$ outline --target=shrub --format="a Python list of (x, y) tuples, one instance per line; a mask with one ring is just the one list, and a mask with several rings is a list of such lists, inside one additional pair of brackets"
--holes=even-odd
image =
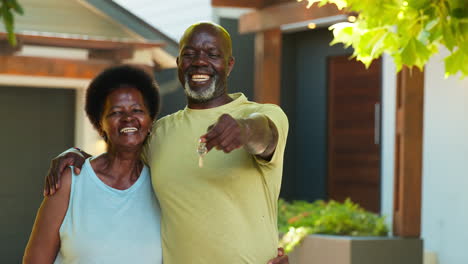
[(336, 235), (359, 236), (386, 236), (388, 233), (388, 228), (385, 222), (385, 217), (366, 211), (357, 204), (348, 199), (341, 203), (333, 200), (327, 202), (320, 200), (311, 203), (304, 201), (294, 201), (289, 203), (281, 199), (279, 201), (278, 218), (279, 232), (284, 234), (281, 239), (280, 246), (284, 247), (286, 252), (290, 252), (293, 248), (301, 242), (304, 237), (310, 234), (325, 234)]

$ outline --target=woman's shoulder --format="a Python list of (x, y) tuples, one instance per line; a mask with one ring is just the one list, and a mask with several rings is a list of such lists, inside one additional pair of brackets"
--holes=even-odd
[(57, 191), (57, 193), (53, 196), (57, 195), (61, 196), (64, 198), (68, 198), (70, 193), (72, 181), (72, 178), (74, 174), (72, 171), (74, 170), (74, 167), (70, 166), (71, 167), (67, 167), (62, 173), (62, 176), (60, 180), (60, 187)]
[(43, 211), (50, 215), (55, 216), (54, 219), (59, 219), (61, 224), (67, 210), (70, 199), (70, 195), (72, 180), (72, 173), (71, 168), (67, 167), (62, 173), (59, 184), (60, 186), (53, 195), (50, 195), (44, 198), (43, 205), (41, 206)]

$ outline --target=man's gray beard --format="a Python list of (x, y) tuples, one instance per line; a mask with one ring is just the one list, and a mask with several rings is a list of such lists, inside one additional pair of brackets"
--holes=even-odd
[(210, 86), (206, 89), (198, 92), (191, 89), (189, 84), (187, 80), (190, 78), (187, 74), (185, 77), (186, 83), (185, 81), (184, 90), (187, 97), (197, 102), (206, 102), (215, 97), (216, 89), (216, 85), (218, 80), (217, 76), (212, 77), (213, 79)]

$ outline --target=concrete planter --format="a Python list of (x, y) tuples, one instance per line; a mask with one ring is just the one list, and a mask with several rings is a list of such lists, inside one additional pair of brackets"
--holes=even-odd
[(421, 239), (417, 238), (377, 237), (356, 237), (325, 235), (309, 235), (294, 251), (289, 254), (291, 264), (397, 264), (423, 264), (423, 243)]

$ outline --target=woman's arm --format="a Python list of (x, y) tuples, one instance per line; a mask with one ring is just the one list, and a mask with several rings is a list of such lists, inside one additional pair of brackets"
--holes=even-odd
[(28, 263), (49, 264), (53, 263), (60, 247), (60, 241), (59, 230), (68, 208), (71, 185), (71, 170), (67, 169), (64, 173), (62, 179), (62, 188), (58, 189), (55, 195), (44, 197), (43, 201), (38, 211), (32, 231), (27, 245), (25, 251), (23, 259), (24, 264)]

